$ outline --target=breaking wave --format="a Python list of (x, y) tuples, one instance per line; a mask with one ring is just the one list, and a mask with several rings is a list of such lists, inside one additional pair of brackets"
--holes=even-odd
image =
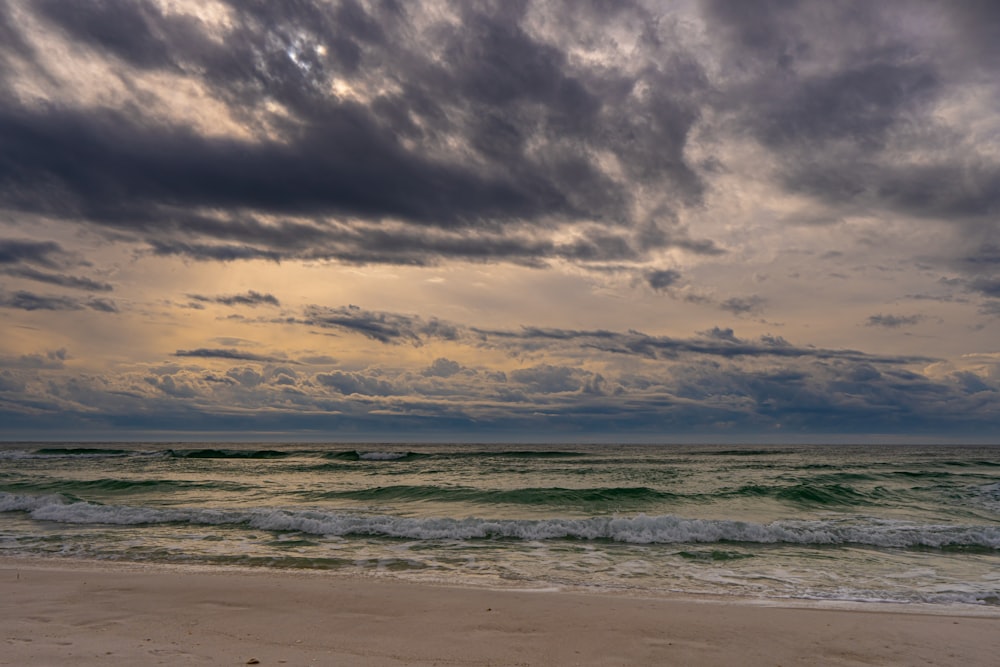
[(601, 540), (634, 544), (739, 543), (758, 544), (859, 545), (890, 548), (969, 548), (1000, 550), (1000, 525), (931, 525), (888, 520), (853, 523), (841, 521), (778, 521), (766, 524), (729, 520), (688, 519), (672, 515), (623, 517), (559, 518), (528, 520), (473, 518), (415, 518), (322, 511), (256, 508), (243, 511), (202, 508), (156, 508), (99, 504), (70, 500), (60, 495), (23, 495), (0, 493), (0, 512), (25, 512), (35, 520), (77, 524), (134, 525), (176, 523), (195, 525), (241, 525), (260, 530), (291, 531), (324, 536), (364, 536), (426, 540), (510, 539), (531, 541), (550, 540)]

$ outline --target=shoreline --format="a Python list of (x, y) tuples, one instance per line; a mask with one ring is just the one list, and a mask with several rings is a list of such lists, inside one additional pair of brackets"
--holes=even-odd
[(71, 661), (76, 665), (138, 664), (271, 665), (332, 664), (367, 665), (657, 665), (894, 664), (987, 665), (1000, 653), (1000, 611), (870, 603), (814, 604), (810, 601), (697, 598), (567, 590), (527, 590), (409, 582), (397, 579), (308, 571), (268, 570), (54, 559), (0, 558), (0, 625), (4, 633), (0, 665), (48, 665)]
[(675, 591), (658, 591), (639, 588), (603, 588), (539, 582), (520, 582), (509, 580), (494, 582), (422, 578), (412, 579), (374, 570), (362, 571), (347, 571), (339, 569), (272, 567), (247, 565), (118, 560), (41, 555), (22, 555), (11, 557), (0, 555), (0, 572), (8, 569), (75, 570), (112, 573), (127, 572), (142, 573), (226, 575), (256, 577), (279, 577), (347, 580), (434, 588), (507, 593), (577, 595), (597, 598), (659, 600), (696, 604), (870, 612), (966, 617), (1000, 618), (1000, 606), (981, 605), (960, 602), (942, 603), (821, 598), (759, 597)]

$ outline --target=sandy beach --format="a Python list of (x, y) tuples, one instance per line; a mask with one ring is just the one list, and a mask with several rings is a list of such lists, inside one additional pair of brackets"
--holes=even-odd
[(484, 590), (315, 573), (178, 569), (60, 561), (0, 559), (0, 623), (2, 635), (1, 665), (310, 665), (991, 665), (1000, 651), (1000, 616), (972, 612), (947, 615), (916, 608), (831, 609), (710, 600), (670, 599), (553, 591)]

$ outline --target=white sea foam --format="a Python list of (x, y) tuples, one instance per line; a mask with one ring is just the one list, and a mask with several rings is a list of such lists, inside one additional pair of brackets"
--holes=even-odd
[(204, 508), (161, 508), (70, 502), (58, 495), (35, 496), (0, 493), (0, 511), (23, 511), (38, 520), (77, 524), (138, 525), (142, 524), (187, 523), (195, 525), (246, 525), (259, 530), (291, 531), (330, 536), (352, 535), (430, 540), (510, 539), (532, 541), (559, 539), (602, 540), (634, 544), (732, 543), (829, 545), (852, 544), (885, 547), (931, 547), (968, 546), (1000, 549), (1000, 525), (932, 525), (883, 520), (853, 523), (844, 521), (779, 521), (766, 524), (727, 520), (688, 519), (671, 515), (622, 517), (560, 518), (530, 520), (469, 518), (420, 518), (344, 513), (332, 511), (258, 508), (241, 511)]
[(55, 494), (47, 495), (14, 494), (4, 493), (0, 493), (0, 512), (10, 512), (15, 511), (32, 512), (45, 507), (64, 504), (64, 497)]

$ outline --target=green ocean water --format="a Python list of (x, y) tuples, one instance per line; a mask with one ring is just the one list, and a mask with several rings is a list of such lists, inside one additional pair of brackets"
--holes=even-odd
[(757, 598), (873, 601), (1000, 608), (1000, 446), (628, 446), (588, 445), (549, 447), (467, 445), (131, 444), (0, 444), (0, 554), (266, 568), (304, 568), (483, 586), (552, 587)]

